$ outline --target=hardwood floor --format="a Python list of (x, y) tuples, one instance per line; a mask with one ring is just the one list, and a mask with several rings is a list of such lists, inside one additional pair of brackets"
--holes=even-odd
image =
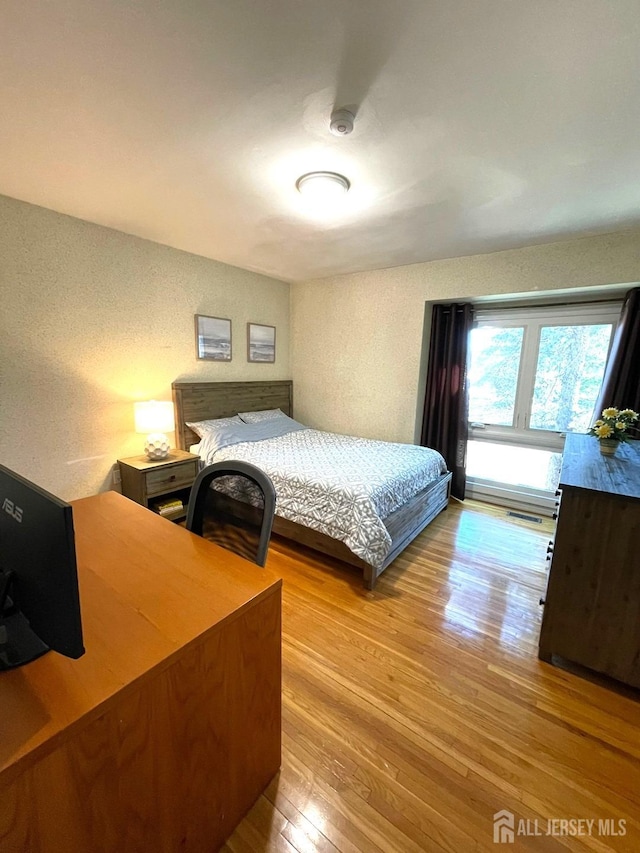
[[(553, 850), (640, 851), (640, 702), (637, 694), (620, 692), (537, 660), (537, 643), (541, 613), (538, 601), (546, 586), (546, 548), (552, 529), (550, 521), (537, 524), (509, 519), (504, 510), (470, 503), (451, 506), (385, 571), (373, 592), (363, 589), (359, 572), (275, 538), (272, 543), (283, 564), (283, 743), (281, 772), (225, 845), (225, 852), (416, 853), (423, 851)], [(515, 843), (493, 843), (493, 815), (503, 809), (514, 814)], [(595, 820), (593, 825), (551, 823), (571, 819)]]

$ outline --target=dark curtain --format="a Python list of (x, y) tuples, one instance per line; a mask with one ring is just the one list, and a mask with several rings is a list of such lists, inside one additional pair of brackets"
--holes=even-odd
[(603, 408), (613, 406), (620, 408), (630, 408), (640, 412), (640, 287), (627, 292), (622, 308), (619, 323), (616, 330), (601, 389), (595, 408), (595, 417), (599, 417)]
[(466, 456), (468, 433), (468, 407), (467, 362), (469, 335), (473, 320), (473, 306), (469, 303), (445, 305), (437, 304), (433, 306), (421, 444), (433, 448), (441, 453), (453, 475), (451, 493), (455, 498), (464, 499), (466, 479)]

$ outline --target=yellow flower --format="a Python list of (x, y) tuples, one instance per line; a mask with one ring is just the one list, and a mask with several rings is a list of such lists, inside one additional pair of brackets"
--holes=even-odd
[(610, 425), (604, 424), (595, 428), (595, 434), (600, 438), (606, 439), (612, 436), (614, 431)]
[(595, 427), (602, 426), (604, 423), (604, 421), (600, 419), (596, 420), (594, 425)]
[(619, 413), (618, 409), (614, 407), (610, 407), (603, 410), (602, 415), (604, 418), (611, 419), (617, 417)]
[(639, 415), (633, 410), (629, 409), (625, 409), (620, 412), (621, 416), (629, 419), (634, 420), (638, 419)]
[(616, 429), (621, 431), (625, 431), (626, 427), (626, 423), (622, 422), (619, 421), (615, 423), (615, 427)]

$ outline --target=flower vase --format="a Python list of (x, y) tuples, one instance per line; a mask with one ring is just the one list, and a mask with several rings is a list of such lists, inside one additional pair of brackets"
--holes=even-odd
[(611, 456), (615, 455), (620, 443), (618, 440), (612, 439), (599, 439), (599, 445), (600, 453), (607, 456)]

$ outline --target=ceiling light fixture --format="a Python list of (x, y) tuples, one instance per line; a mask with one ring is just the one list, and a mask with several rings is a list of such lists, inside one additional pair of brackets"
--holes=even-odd
[(296, 183), (296, 187), (301, 194), (311, 199), (321, 201), (336, 199), (340, 196), (348, 192), (350, 185), (349, 179), (337, 173), (325, 171), (308, 172), (297, 179)]

